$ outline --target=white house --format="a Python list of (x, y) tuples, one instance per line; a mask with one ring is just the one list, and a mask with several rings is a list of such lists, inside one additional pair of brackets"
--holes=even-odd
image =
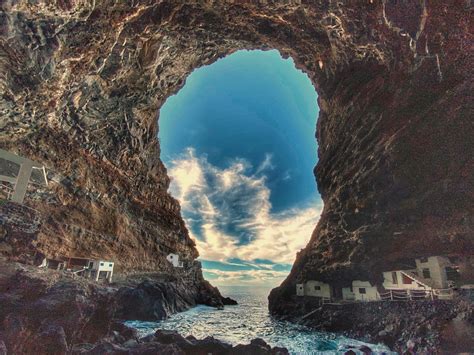
[(426, 280), (420, 277), (417, 270), (413, 269), (414, 270), (398, 270), (383, 272), (383, 287), (387, 290), (411, 290), (426, 291), (432, 289), (431, 280)]
[(364, 281), (356, 280), (352, 282), (352, 286), (354, 297), (356, 301), (375, 301), (380, 299), (379, 293), (376, 286), (374, 286), (368, 281)]
[(430, 280), (433, 288), (444, 289), (449, 287), (448, 279), (446, 271), (446, 268), (452, 266), (451, 262), (447, 257), (439, 256), (431, 256), (429, 257), (416, 259), (416, 266), (419, 276), (426, 280)]
[(112, 282), (114, 262), (110, 261), (100, 260), (89, 260), (88, 264), (87, 269), (84, 276), (94, 279), (96, 281), (103, 280), (107, 280), (108, 282)]
[(96, 281), (103, 280), (107, 280), (108, 282), (112, 282), (114, 263), (113, 261), (98, 260), (76, 257), (69, 257), (65, 258), (53, 259), (45, 258), (39, 267), (57, 270), (65, 270), (86, 278), (93, 279)]
[(309, 296), (322, 298), (327, 299), (331, 299), (332, 294), (330, 285), (320, 281), (310, 280), (302, 284), (296, 284), (296, 292), (298, 296)]
[(388, 290), (421, 290), (429, 291), (435, 289), (445, 289), (449, 288), (449, 282), (446, 270), (447, 267), (451, 267), (452, 265), (448, 258), (440, 256), (433, 256), (425, 258), (420, 258), (415, 260), (417, 268), (413, 269), (388, 271), (383, 273), (384, 280), (383, 287)]
[(174, 267), (178, 267), (182, 268), (183, 266), (183, 262), (181, 261), (179, 261), (179, 255), (172, 253), (170, 253), (166, 258)]

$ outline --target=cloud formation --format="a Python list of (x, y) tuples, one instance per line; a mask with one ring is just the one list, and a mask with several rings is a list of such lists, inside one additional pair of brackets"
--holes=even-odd
[(296, 208), (277, 213), (271, 212), (270, 190), (267, 186), (265, 172), (276, 168), (272, 163), (272, 155), (266, 155), (259, 167), (252, 167), (245, 159), (235, 159), (225, 168), (220, 168), (210, 164), (205, 156), (197, 156), (193, 148), (188, 148), (183, 155), (172, 161), (169, 171), (172, 180), (170, 191), (180, 202), (185, 220), (191, 235), (195, 239), (202, 259), (224, 262), (234, 259), (238, 260), (238, 264), (249, 263), (258, 267), (252, 270), (211, 270), (217, 278), (225, 276), (229, 278), (282, 278), (289, 272), (275, 270), (270, 267), (262, 267), (266, 264), (291, 264), (294, 260), (296, 252), (305, 246), (319, 218), (323, 205), (317, 205), (316, 200), (308, 207)]

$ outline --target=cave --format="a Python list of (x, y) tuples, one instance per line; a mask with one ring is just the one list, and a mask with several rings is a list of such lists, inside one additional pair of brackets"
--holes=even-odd
[[(258, 51), (237, 51), (209, 65), (194, 70), (187, 78), (184, 87), (175, 95), (169, 97), (159, 110), (159, 129), (160, 159), (164, 164), (171, 181), (168, 192), (179, 201), (181, 212), (190, 236), (196, 243), (205, 278), (217, 286), (242, 283), (270, 289), (278, 285), (289, 272), (297, 251), (305, 247), (322, 209), (322, 202), (317, 190), (313, 169), (317, 161), (317, 147), (315, 137), (317, 113), (317, 94), (309, 78), (295, 66), (291, 58), (283, 59), (276, 50)], [(249, 268), (249, 262), (255, 274), (251, 277), (243, 272)]]
[(311, 79), (317, 91), (320, 110), (317, 132), (319, 162), (314, 171), (325, 208), (306, 248), (299, 255), (287, 280), (270, 295), (270, 307), (276, 314), (298, 281), (308, 274), (316, 275), (323, 281), (337, 278), (342, 282), (356, 277), (374, 280), (380, 268), (393, 267), (404, 260), (433, 255), (474, 255), (474, 156), (472, 108), (472, 44), (467, 37), (472, 8), (464, 1), (444, 2), (424, 1), (402, 2), (374, 0), (347, 3), (333, 0), (309, 1), (192, 1), (185, 4), (170, 1), (78, 2), (68, 0), (55, 2), (3, 2), (1, 17), (1, 124), (0, 147), (46, 165), (52, 184), (29, 203), (48, 218), (8, 256), (19, 261), (39, 253), (53, 257), (61, 253), (83, 254), (100, 241), (97, 253), (119, 261), (117, 268), (140, 271), (169, 268), (160, 250), (170, 248), (193, 260), (198, 254), (180, 215), (180, 205), (167, 192), (170, 182), (160, 157), (156, 113), (168, 97), (178, 92), (191, 71), (241, 49), (274, 49), (291, 58)]

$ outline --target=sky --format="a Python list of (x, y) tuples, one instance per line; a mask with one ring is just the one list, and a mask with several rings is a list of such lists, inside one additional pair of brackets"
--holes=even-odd
[(184, 218), (191, 237), (196, 240), (205, 277), (216, 285), (248, 285), (277, 286), (288, 274), (297, 252), (306, 245), (322, 211), (322, 202), (317, 190), (313, 170), (317, 160), (317, 147), (315, 137), (316, 118), (318, 114), (317, 95), (307, 75), (296, 69), (292, 59), (283, 59), (277, 50), (267, 51), (238, 51), (212, 64), (193, 71), (180, 91), (168, 99), (160, 110), (159, 133), (161, 156), (172, 179), (170, 193), (179, 200)]

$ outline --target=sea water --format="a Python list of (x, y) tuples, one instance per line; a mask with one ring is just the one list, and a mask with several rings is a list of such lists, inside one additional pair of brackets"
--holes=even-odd
[(226, 306), (224, 310), (218, 310), (214, 308), (205, 306), (198, 306), (187, 311), (173, 315), (168, 319), (158, 322), (129, 321), (126, 324), (137, 329), (140, 336), (144, 336), (154, 332), (158, 329), (175, 330), (184, 336), (191, 334), (199, 339), (211, 336), (234, 345), (239, 344), (248, 344), (252, 338), (263, 338), (269, 345), (285, 347), (293, 354), (342, 354), (349, 350), (359, 353), (363, 353), (357, 349), (364, 345), (371, 348), (374, 353), (391, 353), (385, 346), (365, 343), (330, 333), (316, 332), (306, 327), (288, 322), (276, 320), (269, 315), (267, 297), (270, 292), (269, 288), (241, 286), (225, 286), (220, 288), (222, 294), (236, 300), (239, 304), (235, 306)]

